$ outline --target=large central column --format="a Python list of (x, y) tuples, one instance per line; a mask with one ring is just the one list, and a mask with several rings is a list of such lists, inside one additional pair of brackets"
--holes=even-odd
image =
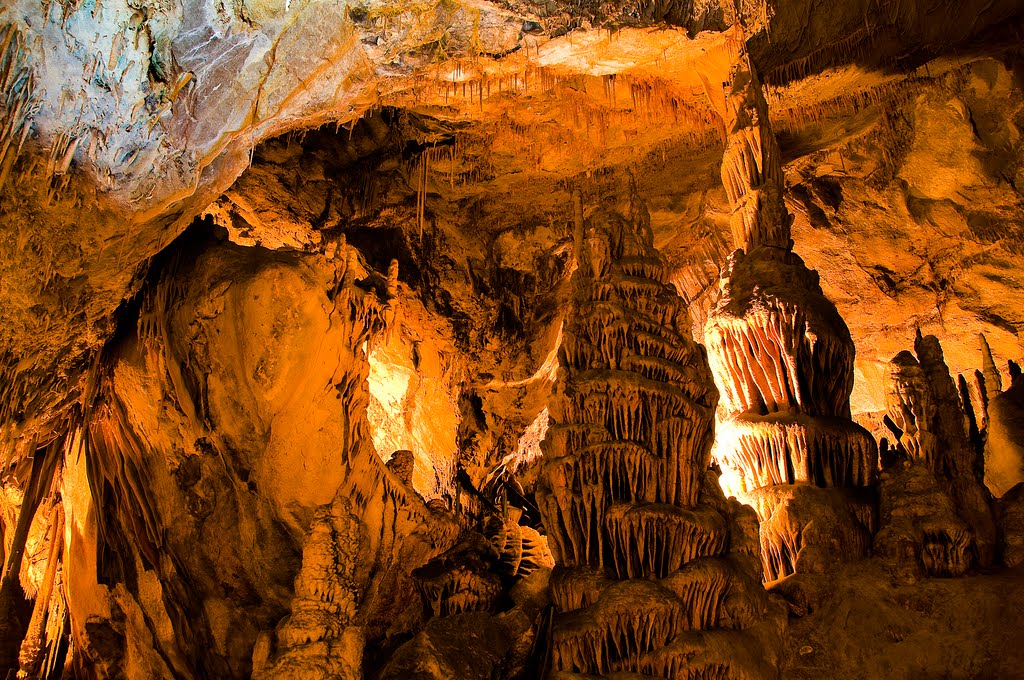
[(726, 503), (713, 480), (707, 480), (717, 394), (703, 350), (689, 338), (687, 309), (668, 281), (665, 262), (653, 247), (647, 212), (635, 203), (629, 218), (605, 207), (594, 211), (577, 237), (578, 268), (573, 275), (573, 305), (565, 321), (560, 363), (537, 498), (557, 566), (552, 578), (552, 597), (557, 608), (552, 639), (552, 667), (566, 678), (624, 671), (664, 678), (760, 676), (764, 666), (756, 644), (739, 630), (757, 621), (765, 609), (752, 536), (746, 541), (747, 559), (729, 553), (742, 551), (744, 534), (732, 524), (739, 505)]
[[(835, 555), (860, 556), (869, 546), (871, 519), (867, 506), (839, 495), (814, 489), (868, 487), (875, 481), (877, 452), (872, 436), (850, 420), (849, 399), (853, 384), (854, 345), (849, 330), (833, 304), (823, 295), (818, 277), (794, 252), (789, 230), (793, 219), (786, 209), (779, 148), (769, 122), (767, 104), (738, 28), (729, 44), (729, 72), (724, 78), (724, 97), (709, 90), (723, 117), (727, 139), (721, 173), (732, 210), (731, 225), (736, 248), (722, 272), (719, 299), (711, 314), (705, 335), (710, 364), (721, 392), (720, 425), (715, 457), (721, 466), (725, 489), (754, 506), (760, 515), (764, 564), (769, 580), (794, 572), (799, 555), (806, 568), (821, 570)], [(805, 532), (811, 516), (817, 517), (812, 530)]]

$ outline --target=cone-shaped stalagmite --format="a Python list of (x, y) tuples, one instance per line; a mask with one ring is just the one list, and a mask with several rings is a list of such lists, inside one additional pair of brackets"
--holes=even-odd
[(753, 637), (738, 631), (755, 623), (764, 612), (764, 594), (757, 585), (757, 562), (737, 522), (747, 518), (737, 503), (727, 504), (708, 477), (716, 392), (703, 350), (689, 338), (685, 303), (668, 283), (664, 261), (654, 248), (646, 210), (634, 200), (630, 218), (603, 207), (577, 226), (578, 269), (573, 275), (573, 306), (565, 321), (559, 377), (550, 409), (551, 419), (537, 499), (558, 566), (552, 578), (552, 596), (557, 608), (552, 637), (551, 663), (557, 677), (631, 672), (659, 678), (761, 677), (765, 665)]
[[(759, 510), (765, 570), (770, 580), (794, 572), (799, 552), (806, 568), (819, 569), (831, 556), (801, 549), (812, 537), (798, 517), (814, 513), (788, 511), (789, 507), (825, 504), (834, 510), (844, 492), (823, 489), (865, 487), (875, 479), (877, 452), (872, 436), (851, 421), (849, 399), (853, 382), (854, 345), (846, 324), (820, 288), (818, 276), (793, 252), (778, 145), (769, 123), (766, 101), (742, 39), (731, 40), (731, 67), (725, 81), (724, 99), (709, 91), (723, 116), (727, 137), (721, 173), (732, 209), (731, 223), (736, 249), (722, 273), (720, 297), (705, 329), (710, 365), (722, 394), (720, 427), (715, 456), (722, 468), (726, 490), (742, 496)], [(857, 557), (868, 543), (864, 522), (871, 515), (854, 502), (830, 523), (828, 542)], [(805, 484), (824, 488), (793, 493), (786, 485)]]

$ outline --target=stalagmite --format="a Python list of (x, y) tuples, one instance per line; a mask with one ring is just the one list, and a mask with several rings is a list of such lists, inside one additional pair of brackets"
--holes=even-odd
[(311, 525), (303, 553), (302, 567), (295, 580), (295, 597), (290, 615), (277, 632), (278, 652), (271, 667), (254, 669), (254, 679), (266, 679), (322, 676), (346, 680), (362, 679), (363, 630), (355, 621), (361, 596), (357, 570), (361, 561), (366, 559), (367, 542), (361, 522), (353, 513), (354, 509), (347, 499), (339, 495), (329, 506), (319, 509)]
[(947, 367), (939, 341), (935, 336), (923, 336), (919, 334), (915, 342), (915, 352), (919, 359), (935, 405), (935, 419), (926, 428), (937, 436), (943, 450), (933, 464), (933, 471), (949, 480), (950, 492), (958, 512), (975, 533), (979, 565), (988, 566), (993, 562), (996, 539), (996, 530), (990, 505), (991, 495), (983, 484), (984, 457), (983, 450), (970, 440), (967, 429), (967, 419), (954, 382)]
[(982, 356), (982, 371), (985, 381), (986, 396), (990, 402), (1002, 391), (1002, 377), (997, 368), (993, 359), (990, 347), (984, 334), (978, 335)]
[[(743, 542), (736, 507), (716, 498), (707, 483), (715, 391), (702, 349), (687, 337), (686, 305), (669, 284), (663, 260), (654, 248), (646, 210), (634, 195), (629, 218), (603, 206), (584, 220), (581, 205), (576, 197), (577, 269), (573, 276), (573, 306), (563, 328), (559, 375), (553, 398), (537, 500), (558, 566), (551, 579), (552, 598), (557, 608), (551, 643), (551, 664), (557, 678), (632, 673), (665, 678), (707, 677), (713, 665), (717, 677), (768, 677), (754, 638), (737, 631), (732, 639), (734, 654), (724, 654), (714, 641), (726, 622), (739, 623), (733, 612), (746, 609), (754, 614), (743, 626), (755, 624), (765, 614), (764, 591), (737, 586), (758, 577), (756, 565), (731, 559)], [(759, 660), (749, 668), (736, 666), (739, 656)], [(731, 592), (747, 604), (726, 607)]]
[[(365, 678), (371, 680), (647, 679), (742, 677), (1011, 677), (1024, 663), (1024, 591), (1001, 566), (1024, 563), (1024, 387), (1004, 362), (1020, 353), (1024, 280), (1021, 0), (852, 2), (280, 1), (184, 2), (10, 1), (0, 11), (0, 625), (0, 672), (43, 678)], [(892, 365), (891, 447), (880, 476), (869, 430), (882, 429), (884, 361), (914, 323), (943, 334), (951, 383), (931, 346)], [(631, 178), (652, 207), (602, 200)], [(993, 533), (980, 480), (981, 450), (999, 529)], [(972, 577), (913, 585), (898, 577), (906, 573)], [(964, 353), (982, 342), (983, 361), (964, 369)], [(770, 645), (788, 611), (785, 647)]]
[[(789, 230), (793, 219), (785, 207), (783, 177), (779, 147), (769, 121), (768, 106), (738, 26), (728, 44), (732, 58), (723, 96), (712, 89), (711, 78), (705, 80), (710, 100), (718, 103), (727, 133), (721, 173), (732, 210), (731, 221), (735, 250), (722, 270), (719, 298), (704, 329), (709, 361), (722, 397), (715, 457), (722, 469), (725, 489), (745, 500), (756, 491), (760, 519), (773, 521), (761, 528), (766, 578), (776, 579), (798, 570), (800, 544), (783, 537), (803, 532), (794, 517), (813, 518), (808, 508), (792, 508), (793, 517), (784, 518), (791, 504), (830, 503), (825, 497), (846, 494), (841, 489), (867, 487), (875, 482), (877, 453), (873, 437), (850, 420), (850, 396), (853, 384), (854, 345), (845, 322), (822, 292), (817, 275), (794, 252)], [(851, 501), (850, 509), (836, 526), (840, 536), (859, 536), (865, 527), (858, 526), (856, 503)], [(806, 483), (837, 490), (815, 495), (793, 494), (787, 486)], [(865, 555), (865, 541), (840, 540), (852, 559)], [(787, 531), (769, 528), (781, 522)]]
[(990, 566), (995, 558), (997, 535), (990, 494), (982, 483), (983, 472), (981, 442), (970, 438), (966, 424), (969, 420), (964, 409), (970, 408), (970, 401), (963, 402), (951, 379), (937, 337), (918, 334), (914, 353), (902, 351), (893, 359), (887, 372), (887, 423), (893, 433), (895, 444), (892, 451), (885, 450), (886, 470), (882, 477), (880, 529), (875, 545), (877, 552), (931, 576), (959, 576), (973, 566)]

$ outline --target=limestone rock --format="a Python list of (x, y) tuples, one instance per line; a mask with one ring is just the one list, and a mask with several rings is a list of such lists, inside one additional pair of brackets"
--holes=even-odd
[(757, 567), (748, 562), (728, 560), (733, 532), (743, 537), (721, 492), (704, 491), (711, 439), (711, 408), (717, 398), (703, 353), (681, 331), (686, 307), (665, 284), (661, 258), (653, 247), (645, 208), (633, 197), (629, 218), (601, 206), (585, 220), (577, 209), (576, 242), (579, 267), (573, 277), (575, 308), (564, 324), (565, 337), (537, 498), (559, 568), (552, 580), (552, 598), (558, 607), (551, 638), (551, 667), (558, 672), (608, 677), (624, 672), (669, 677), (729, 676), (766, 677), (770, 672), (756, 640), (742, 632), (764, 616), (755, 591), (733, 582), (757, 581)]
[(329, 506), (321, 508), (314, 517), (303, 551), (303, 565), (296, 578), (295, 593), (289, 617), (277, 629), (277, 653), (269, 662), (269, 668), (253, 668), (254, 678), (322, 677), (348, 680), (362, 677), (362, 655), (364, 640), (362, 630), (355, 624), (362, 593), (357, 582), (357, 564), (366, 558), (367, 541), (359, 520), (352, 514), (352, 505), (345, 497), (337, 496)]
[(456, 677), (468, 680), (485, 680), (494, 676), (500, 671), (501, 665), (513, 642), (512, 631), (502, 621), (482, 612), (472, 612), (439, 618), (427, 625), (426, 629), (398, 650), (379, 676), (383, 680), (443, 680)]
[(975, 562), (978, 553), (974, 533), (970, 527), (957, 513), (952, 501), (939, 485), (930, 469), (918, 462), (905, 462), (894, 470), (884, 473), (880, 488), (881, 499), (880, 528), (874, 543), (874, 549), (881, 556), (889, 558), (898, 564), (906, 576), (921, 574), (929, 576), (962, 576)]
[(858, 498), (847, 489), (823, 488), (804, 484), (764, 486), (743, 496), (755, 508), (760, 518), (760, 550), (766, 581), (773, 581), (798, 571), (803, 574), (821, 574), (833, 569), (842, 561), (854, 561), (868, 556), (877, 522), (872, 497)]
[[(814, 569), (821, 568), (821, 555), (838, 547), (849, 549), (848, 558), (864, 556), (867, 542), (850, 520), (855, 510), (839, 510), (840, 523), (795, 508), (793, 495), (759, 490), (797, 483), (844, 488), (868, 487), (873, 484), (877, 465), (876, 443), (863, 428), (849, 421), (855, 349), (850, 333), (834, 305), (823, 295), (818, 278), (794, 252), (790, 229), (793, 218), (786, 207), (780, 153), (768, 113), (768, 105), (744, 43), (736, 41), (730, 44), (734, 52), (720, 112), (726, 124), (726, 145), (721, 172), (730, 203), (734, 250), (721, 272), (719, 296), (704, 327), (710, 363), (723, 398), (720, 406), (721, 422), (714, 455), (723, 472), (726, 489), (759, 509), (763, 558), (767, 578), (776, 579), (797, 571), (800, 555), (816, 554)], [(844, 525), (844, 529), (821, 530), (821, 524)], [(801, 503), (814, 505), (809, 491)], [(817, 538), (825, 541), (823, 546), (812, 545)]]
[[(1022, 348), (1024, 157), (1019, 0), (709, 2), (406, 0), (174, 0), (10, 0), (0, 12), (0, 676), (104, 678), (376, 677), (542, 677), (556, 657), (568, 668), (554, 677), (944, 677), (1013, 677), (1021, 665), (1018, 572), (1019, 507), (1014, 376)], [(923, 340), (887, 415), (885, 369), (918, 328), (943, 340), (942, 358)], [(897, 430), (879, 483), (871, 435), (883, 436), (885, 414)], [(885, 521), (874, 558), (862, 556), (877, 511)], [(607, 200), (628, 190), (649, 208)], [(991, 503), (982, 481), (984, 455), (997, 502)], [(766, 592), (759, 581), (792, 571)]]
[(1020, 434), (1024, 429), (1024, 381), (1018, 379), (1006, 391), (992, 397), (988, 404), (985, 450), (985, 484), (994, 496), (1001, 497), (1024, 479), (1024, 446)]
[(1007, 567), (1017, 567), (1024, 563), (1024, 486), (1018, 484), (1005, 494), (997, 503), (997, 515), (1000, 521), (1002, 561)]
[[(917, 547), (899, 549), (904, 558), (916, 552), (930, 574), (960, 575), (977, 561), (980, 566), (990, 566), (995, 556), (996, 528), (990, 504), (991, 496), (982, 483), (983, 461), (980, 449), (968, 436), (968, 418), (963, 409), (971, 402), (962, 402), (949, 375), (938, 340), (933, 336), (919, 336), (915, 344), (917, 357), (906, 351), (894, 357), (889, 375), (892, 387), (888, 397), (889, 407), (888, 423), (898, 438), (897, 453), (906, 460), (895, 462), (907, 469), (894, 475), (883, 494), (882, 527), (885, 528), (887, 515), (900, 524), (913, 515), (917, 528), (908, 532), (906, 540), (917, 542)], [(887, 496), (899, 495), (901, 488), (913, 498), (889, 501), (890, 512), (885, 509)], [(899, 534), (906, 528), (892, 528)]]

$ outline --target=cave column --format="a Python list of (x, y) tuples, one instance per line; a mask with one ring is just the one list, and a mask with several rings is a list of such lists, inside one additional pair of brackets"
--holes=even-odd
[[(770, 124), (767, 102), (738, 25), (732, 30), (724, 48), (727, 58), (703, 75), (708, 94), (723, 120), (726, 141), (721, 174), (732, 212), (731, 224), (735, 248), (721, 274), (719, 298), (711, 313), (705, 334), (711, 368), (722, 396), (715, 458), (722, 469), (725, 491), (754, 506), (761, 520), (762, 555), (768, 580), (794, 572), (799, 553), (803, 570), (822, 570), (836, 555), (824, 545), (840, 545), (847, 558), (863, 556), (870, 542), (871, 504), (840, 490), (872, 486), (876, 477), (877, 452), (873, 437), (850, 420), (849, 399), (853, 383), (854, 345), (846, 324), (821, 289), (818, 276), (793, 251), (790, 227), (793, 219), (785, 207), (785, 190), (778, 144)], [(796, 516), (818, 515), (816, 526), (808, 532)], [(798, 505), (812, 512), (797, 511)]]

